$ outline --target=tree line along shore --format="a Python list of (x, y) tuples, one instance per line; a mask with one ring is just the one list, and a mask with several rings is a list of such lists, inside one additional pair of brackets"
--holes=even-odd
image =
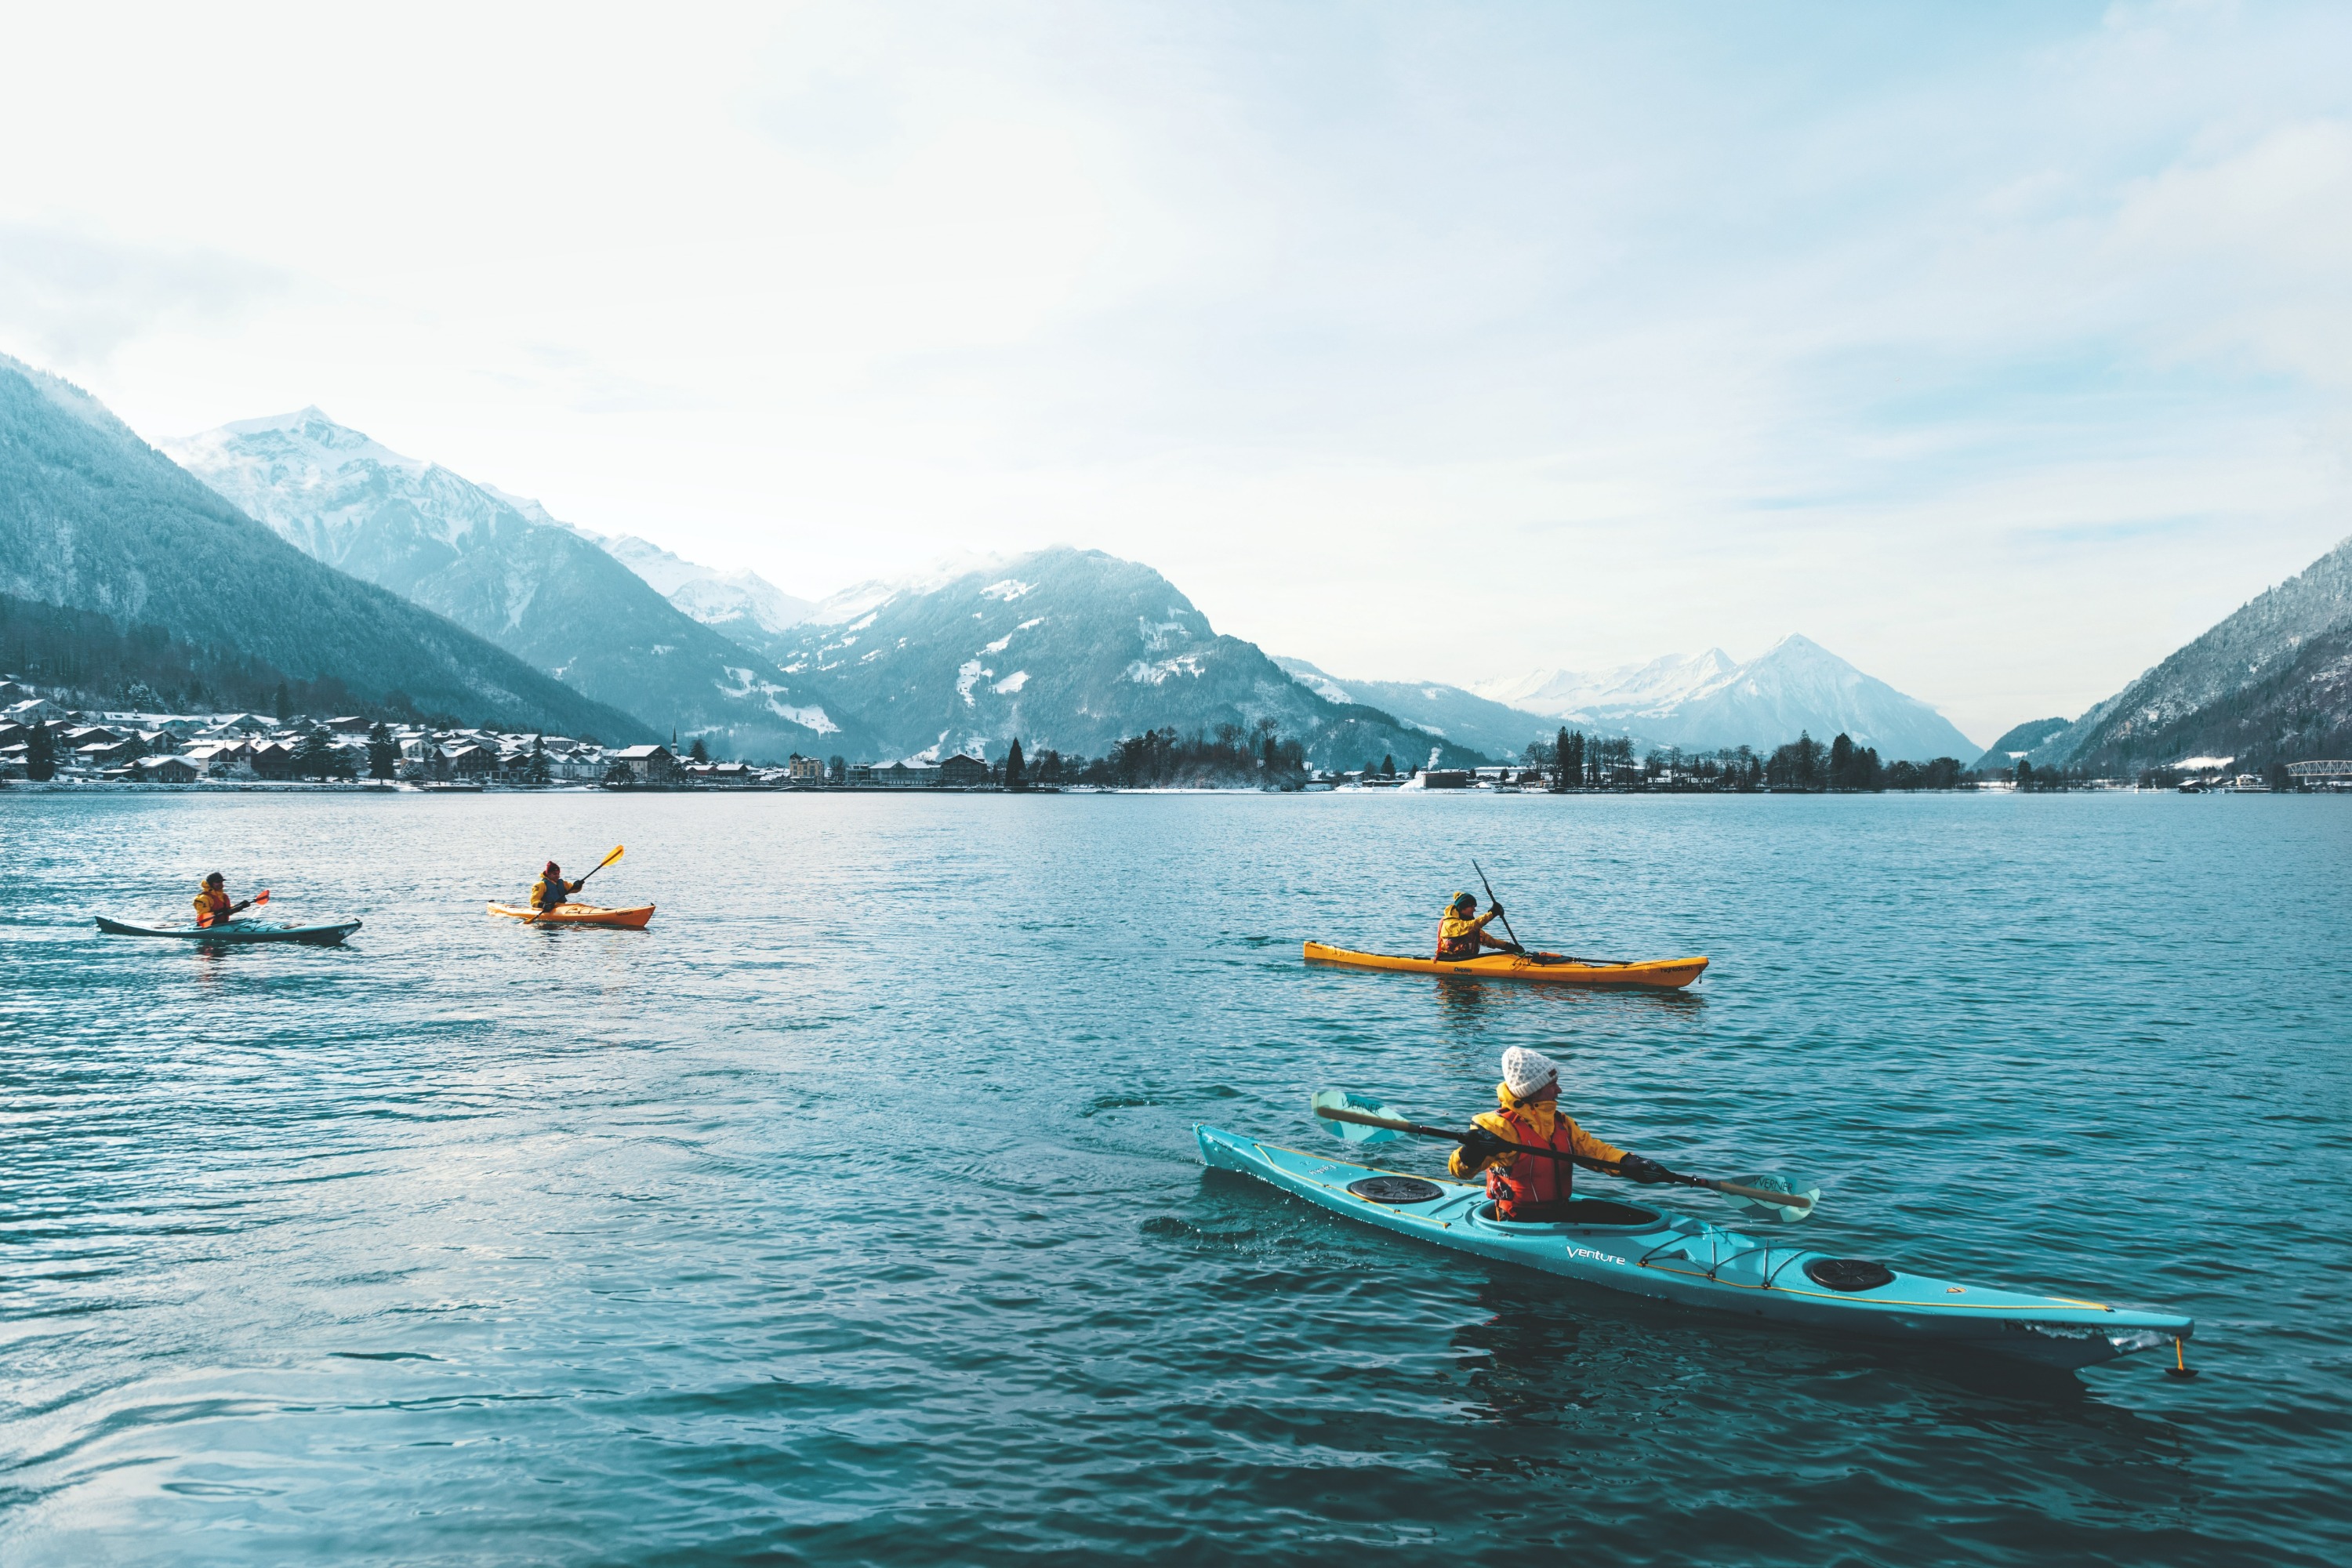
[[(1563, 728), (1500, 764), (1456, 769), (1385, 755), (1348, 772), (1311, 768), (1303, 743), (1268, 721), (1184, 733), (1170, 726), (1125, 738), (1096, 758), (1043, 747), (1029, 754), (1016, 737), (993, 759), (976, 742), (960, 751), (877, 762), (794, 754), (774, 764), (713, 760), (703, 741), (608, 748), (592, 735), (574, 737), (365, 715), (180, 714), (69, 709), (13, 679), (0, 678), (0, 782), (184, 785), (341, 781), (451, 788), (532, 787), (846, 789), (1235, 789), (1307, 791), (1403, 788), (1564, 793), (1900, 793), (1986, 788), (2042, 790), (2230, 784), (2178, 769), (2150, 769), (2136, 779), (2101, 779), (2059, 769), (1970, 769), (1953, 757), (1888, 763), (1843, 732), (1825, 744), (1806, 734), (1767, 751), (1747, 746), (1694, 752)], [(2283, 764), (2234, 786), (2284, 790), (2303, 785)]]

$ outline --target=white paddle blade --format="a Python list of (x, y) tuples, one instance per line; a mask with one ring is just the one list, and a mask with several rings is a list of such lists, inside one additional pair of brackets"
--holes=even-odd
[[(1372, 1098), (1343, 1090), (1327, 1089), (1315, 1093), (1310, 1103), (1316, 1110), (1337, 1109), (1380, 1116), (1397, 1121), (1406, 1120), (1403, 1113)], [(1400, 1131), (1369, 1126), (1359, 1123), (1326, 1120), (1321, 1122), (1325, 1130), (1344, 1141), (1356, 1143), (1377, 1143), (1399, 1140), (1406, 1135)]]
[(1775, 1175), (1755, 1175), (1732, 1178), (1738, 1185), (1790, 1194), (1793, 1201), (1787, 1205), (1777, 1205), (1729, 1194), (1721, 1194), (1727, 1204), (1750, 1218), (1772, 1224), (1795, 1224), (1809, 1217), (1818, 1202), (1821, 1189), (1805, 1179)]

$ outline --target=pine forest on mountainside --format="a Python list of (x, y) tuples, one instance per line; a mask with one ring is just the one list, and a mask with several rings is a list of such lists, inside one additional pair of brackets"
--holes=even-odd
[(441, 617), (315, 562), (240, 511), (139, 438), (86, 393), (0, 355), (0, 593), (44, 604), (103, 613), (120, 626), (161, 626), (208, 660), (257, 660), (297, 682), (340, 681), (356, 706), (381, 705), (395, 690), (421, 709), (520, 729), (598, 734), (614, 742), (650, 737), (648, 727), (574, 690)]
[(2127, 777), (2197, 757), (2231, 758), (2241, 771), (2261, 773), (2276, 763), (2352, 756), (2352, 539), (2347, 539), (2292, 578), (2263, 593), (2035, 748), (2027, 759), (2036, 772), (2064, 770), (2079, 775)]

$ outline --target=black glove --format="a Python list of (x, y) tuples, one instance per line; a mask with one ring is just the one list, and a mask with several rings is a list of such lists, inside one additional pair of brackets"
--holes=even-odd
[(1461, 1146), (1469, 1163), (1480, 1163), (1511, 1149), (1516, 1146), (1481, 1129), (1474, 1127), (1463, 1138)]
[(1489, 915), (1494, 918), (1500, 919), (1504, 914), (1504, 910), (1498, 901), (1492, 901), (1490, 905)]
[(1617, 1173), (1625, 1178), (1645, 1184), (1654, 1184), (1668, 1181), (1670, 1177), (1665, 1168), (1654, 1162), (1636, 1154), (1627, 1153), (1619, 1161)]

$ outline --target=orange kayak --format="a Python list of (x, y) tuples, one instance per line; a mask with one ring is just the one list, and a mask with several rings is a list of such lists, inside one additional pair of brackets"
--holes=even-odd
[(1691, 984), (1710, 962), (1702, 956), (1622, 963), (1577, 959), (1550, 953), (1518, 954), (1496, 952), (1459, 962), (1358, 952), (1307, 941), (1303, 954), (1307, 963), (1394, 972), (1591, 986), (1676, 989)]
[(489, 914), (514, 918), (530, 923), (545, 925), (580, 925), (644, 929), (655, 912), (655, 904), (625, 908), (612, 908), (570, 903), (562, 904), (551, 911), (541, 913), (530, 908), (491, 903), (487, 906)]

